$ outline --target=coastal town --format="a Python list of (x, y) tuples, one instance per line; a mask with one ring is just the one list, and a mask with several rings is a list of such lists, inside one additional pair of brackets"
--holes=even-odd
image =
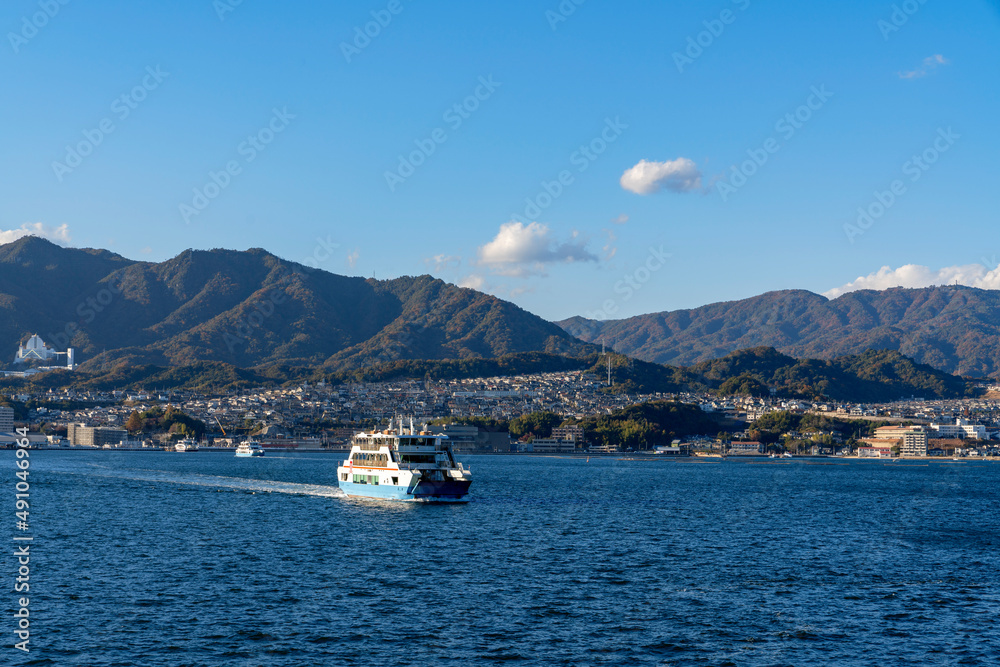
[[(39, 447), (129, 449), (165, 448), (179, 438), (193, 435), (182, 427), (159, 433), (139, 432), (128, 424), (133, 415), (174, 411), (203, 424), (202, 446), (227, 448), (252, 435), (267, 447), (294, 450), (341, 450), (358, 431), (385, 427), (397, 416), (421, 424), (435, 422), (464, 451), (544, 453), (592, 453), (616, 451), (616, 446), (592, 442), (582, 427), (556, 428), (547, 438), (517, 438), (472, 424), (475, 418), (503, 424), (529, 413), (553, 413), (569, 420), (612, 414), (627, 407), (657, 401), (673, 401), (694, 406), (731, 426), (723, 433), (691, 434), (660, 451), (673, 454), (764, 455), (776, 453), (872, 457), (993, 456), (1000, 454), (1000, 401), (988, 393), (977, 399), (927, 400), (917, 397), (881, 404), (823, 403), (781, 398), (721, 397), (709, 394), (610, 394), (603, 377), (576, 371), (478, 379), (403, 381), (332, 385), (322, 382), (282, 388), (264, 388), (214, 395), (153, 389), (141, 391), (102, 391), (49, 390), (38, 394), (16, 393), (0, 399), (15, 407), (0, 407), (0, 446), (13, 442), (15, 426), (29, 428), (31, 444)], [(770, 442), (759, 441), (760, 429), (755, 427), (777, 414), (800, 416), (811, 415), (841, 422), (877, 424), (869, 433), (846, 438), (843, 430), (789, 430)]]

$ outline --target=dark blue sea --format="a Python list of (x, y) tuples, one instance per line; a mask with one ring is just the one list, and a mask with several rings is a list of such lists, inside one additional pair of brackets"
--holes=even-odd
[[(116, 666), (490, 665), (1000, 665), (1000, 502), (1000, 465), (968, 462), (720, 461), (637, 460), (464, 456), (474, 475), (472, 503), (425, 506), (345, 499), (335, 486), (338, 456), (325, 454), (271, 455), (262, 459), (238, 459), (225, 453), (31, 452), (30, 654), (13, 649), (16, 558), (0, 560), (4, 582), (2, 664)], [(14, 544), (14, 452), (0, 452), (0, 506), (7, 510), (0, 538)]]

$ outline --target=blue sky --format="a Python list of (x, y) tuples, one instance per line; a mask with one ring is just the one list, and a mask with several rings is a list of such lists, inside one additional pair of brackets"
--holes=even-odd
[(3, 152), (0, 168), (0, 242), (32, 231), (72, 246), (107, 248), (134, 259), (161, 261), (187, 248), (262, 248), (342, 274), (383, 278), (427, 273), (496, 294), (550, 320), (579, 315), (619, 317), (742, 298), (775, 289), (833, 290), (956, 282), (1000, 289), (996, 155), (1000, 154), (1000, 9), (997, 2), (972, 0), (794, 2), (750, 0), (688, 2), (545, 0), (481, 3), (386, 0), (340, 3), (187, 0), (179, 3), (60, 0), (9, 1), (0, 8)]

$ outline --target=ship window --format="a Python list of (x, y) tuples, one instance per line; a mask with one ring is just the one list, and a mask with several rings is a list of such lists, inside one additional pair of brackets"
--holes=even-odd
[(398, 485), (398, 477), (391, 477), (391, 481), (392, 485)]
[(435, 459), (434, 455), (426, 454), (428, 455), (420, 454), (404, 454), (400, 456), (403, 463), (434, 463)]

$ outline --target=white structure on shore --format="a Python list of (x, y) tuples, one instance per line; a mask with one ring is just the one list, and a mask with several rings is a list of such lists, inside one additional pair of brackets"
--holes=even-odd
[(57, 360), (59, 356), (65, 355), (67, 359), (66, 368), (71, 370), (75, 369), (75, 357), (73, 348), (68, 348), (65, 353), (56, 351), (55, 349), (48, 347), (42, 338), (34, 333), (25, 344), (20, 345), (14, 364), (18, 365), (23, 364), (29, 361), (37, 361), (48, 362), (53, 360)]
[(962, 437), (969, 438), (973, 438), (982, 440), (987, 438), (985, 425), (971, 424), (968, 420), (961, 418), (957, 418), (955, 424), (943, 424), (933, 423), (929, 425), (930, 430), (936, 433), (937, 437), (944, 438)]

